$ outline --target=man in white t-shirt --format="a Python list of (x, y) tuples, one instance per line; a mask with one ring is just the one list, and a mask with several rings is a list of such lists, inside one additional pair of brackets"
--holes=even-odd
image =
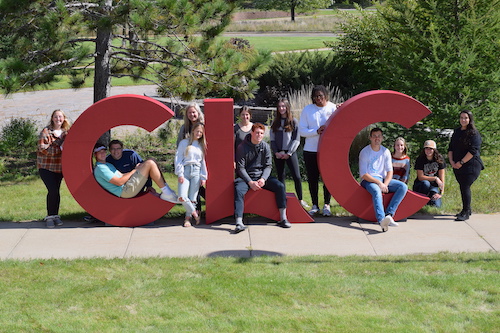
[[(383, 131), (379, 128), (373, 128), (370, 132), (370, 144), (361, 150), (359, 157), (359, 171), (361, 180), (361, 186), (367, 190), (372, 196), (375, 213), (378, 223), (381, 225), (383, 233), (387, 231), (389, 226), (398, 226), (393, 217), (399, 205), (406, 194), (408, 188), (406, 184), (398, 180), (393, 179), (393, 174), (392, 159), (390, 151), (381, 144), (383, 140)], [(382, 193), (394, 192), (392, 199), (386, 209), (384, 210)]]

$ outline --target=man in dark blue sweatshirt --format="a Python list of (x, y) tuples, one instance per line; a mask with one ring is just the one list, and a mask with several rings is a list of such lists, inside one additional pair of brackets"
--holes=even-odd
[[(106, 162), (112, 164), (116, 169), (122, 173), (126, 173), (130, 172), (135, 169), (137, 164), (144, 162), (138, 153), (132, 150), (123, 148), (123, 142), (119, 140), (111, 140), (109, 146), (110, 154), (106, 158)], [(149, 177), (145, 186), (142, 191), (146, 190), (153, 193), (157, 193), (152, 186), (152, 181)]]
[(275, 193), (276, 201), (280, 214), (279, 226), (285, 228), (290, 228), (292, 224), (287, 220), (286, 211), (286, 198), (285, 187), (279, 180), (274, 177), (270, 176), (272, 167), (272, 154), (269, 145), (263, 141), (265, 130), (265, 126), (260, 123), (255, 123), (252, 127), (251, 133), (246, 136), (244, 141), (237, 147), (236, 156), (236, 171), (238, 176), (235, 180), (235, 213), (236, 223), (235, 234), (247, 229), (243, 223), (244, 199), (245, 194), (251, 189), (254, 191), (265, 189)]

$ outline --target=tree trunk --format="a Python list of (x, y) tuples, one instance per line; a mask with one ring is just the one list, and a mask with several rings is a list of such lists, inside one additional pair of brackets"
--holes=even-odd
[[(110, 26), (102, 25), (97, 27), (96, 44), (95, 71), (94, 82), (94, 103), (109, 96), (110, 95), (111, 81), (110, 58), (112, 34), (112, 30)], [(111, 134), (109, 129), (107, 132), (103, 134), (99, 140), (102, 143), (107, 145), (109, 143)], [(112, 0), (106, 0), (103, 8), (103, 12), (108, 12), (111, 10)]]
[(295, 1), (292, 1), (291, 6), (291, 21), (294, 22), (295, 22), (295, 7), (296, 5)]

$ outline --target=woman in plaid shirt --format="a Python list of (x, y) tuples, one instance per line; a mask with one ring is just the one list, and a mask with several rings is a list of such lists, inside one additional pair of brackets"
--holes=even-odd
[(63, 178), (62, 169), (62, 147), (64, 140), (71, 125), (63, 111), (58, 109), (52, 112), (51, 119), (48, 125), (41, 131), (38, 142), (37, 155), (37, 166), (40, 176), (48, 191), (46, 199), (47, 215), (44, 219), (46, 223), (47, 228), (54, 228), (54, 226), (63, 224), (59, 216), (60, 194), (60, 186)]

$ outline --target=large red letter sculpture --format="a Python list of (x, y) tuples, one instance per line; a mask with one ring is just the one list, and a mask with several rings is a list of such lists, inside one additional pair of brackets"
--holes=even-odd
[(93, 175), (92, 164), (92, 151), (95, 143), (103, 133), (114, 127), (124, 125), (135, 125), (151, 132), (174, 115), (170, 109), (161, 103), (150, 98), (137, 95), (120, 95), (104, 99), (90, 106), (75, 122), (69, 132), (64, 144), (63, 157), (63, 172), (67, 186), (76, 201), (89, 213), (96, 218), (112, 225), (131, 227), (144, 225), (154, 221), (166, 214), (174, 205), (151, 194), (147, 194), (129, 199), (119, 198), (106, 191), (98, 184)]
[[(364, 128), (371, 124), (378, 122), (396, 122), (408, 128), (431, 113), (429, 109), (416, 100), (404, 94), (392, 91), (385, 91), (381, 90), (362, 93), (346, 101), (332, 117), (327, 121), (325, 130), (321, 137), (319, 145), (318, 163), (323, 180), (332, 195), (341, 206), (356, 216), (369, 221), (376, 221), (371, 195), (354, 179), (349, 166), (349, 150), (355, 136)], [(395, 216), (395, 220), (403, 219), (415, 213), (429, 201), (427, 197), (409, 191), (400, 205)], [(384, 195), (384, 204), (387, 205), (393, 194)]]
[[(233, 99), (206, 99), (204, 103), (206, 126), (206, 133), (208, 145), (207, 158), (207, 166), (209, 173), (206, 195), (206, 223), (210, 223), (234, 214), (234, 132), (233, 128), (234, 122)], [(253, 213), (274, 220), (279, 220), (279, 211), (276, 204), (274, 193), (265, 190), (249, 191), (245, 197), (245, 213)], [(287, 193), (287, 214), (290, 222), (310, 222), (314, 221), (301, 206), (294, 194)]]

